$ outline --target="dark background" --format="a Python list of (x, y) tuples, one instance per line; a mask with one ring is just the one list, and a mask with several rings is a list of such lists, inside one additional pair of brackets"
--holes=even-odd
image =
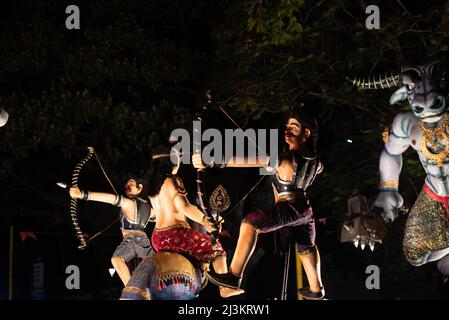
[[(402, 258), (402, 236), (406, 217), (402, 216), (390, 227), (386, 240), (372, 252), (339, 242), (341, 222), (346, 212), (346, 201), (354, 188), (358, 188), (372, 201), (376, 194), (378, 156), (382, 148), (381, 134), (397, 112), (408, 108), (406, 104), (390, 106), (388, 100), (392, 90), (359, 92), (346, 81), (346, 76), (370, 76), (399, 71), (402, 65), (428, 62), (446, 57), (448, 50), (449, 8), (446, 1), (279, 1), (273, 2), (249, 0), (233, 1), (91, 1), (2, 1), (0, 43), (0, 106), (10, 113), (10, 121), (0, 131), (0, 299), (7, 299), (9, 226), (14, 224), (14, 299), (32, 299), (32, 264), (41, 258), (45, 265), (45, 299), (116, 299), (121, 293), (121, 283), (117, 276), (109, 277), (110, 256), (120, 241), (120, 232), (117, 224), (91, 242), (85, 251), (78, 251), (69, 215), (67, 194), (54, 184), (58, 181), (69, 181), (75, 164), (87, 153), (86, 146), (94, 146), (114, 184), (120, 191), (130, 173), (145, 169), (152, 147), (175, 128), (191, 129), (191, 122), (205, 102), (204, 91), (211, 88), (215, 98), (243, 128), (279, 128), (286, 111), (303, 108), (317, 119), (320, 133), (319, 152), (326, 169), (310, 190), (309, 194), (317, 219), (326, 218), (318, 226), (318, 245), (321, 251), (323, 279), (329, 299), (437, 299), (445, 297), (434, 263), (415, 269)], [(236, 299), (280, 299), (284, 258), (273, 253), (273, 235), (264, 235), (250, 264), (246, 281), (247, 294)], [(221, 182), (229, 192), (234, 206), (259, 179), (257, 170), (215, 169), (206, 172), (208, 194)], [(231, 257), (242, 215), (272, 202), (269, 179), (265, 179), (242, 206), (225, 216), (227, 229), (233, 238), (222, 240)], [(115, 208), (90, 202), (80, 204), (79, 217), (82, 230), (91, 235), (108, 225), (119, 214)], [(407, 151), (399, 187), (408, 207), (413, 204), (422, 185), (424, 173), (415, 154)], [(112, 191), (96, 162), (90, 161), (81, 175), (80, 186), (89, 190)], [(365, 289), (365, 268), (371, 264), (379, 265), (381, 272), (381, 290)], [(81, 290), (65, 289), (65, 268), (73, 263), (81, 269)], [(81, 30), (67, 30), (65, 9), (68, 4), (77, 4), (81, 12)], [(235, 128), (231, 121), (215, 108), (204, 121), (203, 127)], [(365, 9), (371, 3), (380, 7), (381, 30), (367, 30)], [(195, 201), (194, 169), (185, 165), (181, 170), (191, 201)], [(198, 299), (217, 299), (217, 288), (209, 284)], [(289, 287), (289, 299), (296, 299), (293, 259)], [(19, 232), (33, 231), (38, 239), (21, 240)]]

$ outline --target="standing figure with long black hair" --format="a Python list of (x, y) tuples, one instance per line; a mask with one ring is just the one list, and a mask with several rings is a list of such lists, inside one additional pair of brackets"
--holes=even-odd
[[(151, 204), (156, 223), (151, 239), (156, 253), (149, 256), (140, 263), (127, 286), (123, 289), (121, 300), (186, 300), (194, 299), (199, 294), (205, 283), (204, 271), (208, 268), (210, 263), (216, 273), (227, 273), (226, 254), (219, 241), (213, 242), (209, 235), (192, 229), (187, 219), (202, 225), (210, 233), (216, 231), (220, 226), (205, 216), (197, 207), (188, 201), (182, 179), (177, 175), (181, 162), (180, 153), (167, 142), (162, 142), (153, 149), (150, 168), (148, 174), (149, 179), (148, 188), (148, 199)], [(223, 297), (228, 297), (236, 292), (227, 288), (222, 288), (219, 293)]]
[[(187, 218), (204, 226), (207, 232), (211, 233), (220, 228), (211, 219), (207, 217), (194, 205), (189, 202), (182, 180), (177, 174), (181, 163), (180, 154), (168, 145), (161, 144), (152, 157), (151, 167), (149, 175), (149, 198), (155, 214), (155, 226), (151, 239), (156, 252), (175, 252), (200, 263), (211, 263), (215, 274), (228, 273), (226, 261), (226, 254), (219, 241), (213, 242), (210, 235), (192, 229), (187, 221)], [(235, 293), (229, 294), (227, 288), (222, 288), (219, 293), (223, 297), (228, 297)]]
[[(310, 288), (299, 289), (299, 294), (307, 299), (322, 299), (325, 295), (320, 273), (320, 257), (318, 249), (315, 244), (315, 222), (312, 210), (306, 195), (306, 190), (313, 182), (318, 173), (322, 172), (323, 167), (317, 156), (316, 151), (317, 130), (311, 122), (307, 121), (303, 115), (292, 114), (286, 120), (284, 136), (288, 151), (281, 153), (278, 158), (278, 164), (272, 177), (272, 182), (275, 204), (268, 210), (258, 210), (247, 215), (241, 222), (240, 232), (235, 252), (228, 273), (220, 274), (210, 271), (207, 275), (210, 281), (220, 286), (226, 287), (238, 294), (244, 292), (240, 287), (245, 268), (255, 248), (259, 234), (271, 232), (287, 227), (295, 227), (299, 253), (307, 276)], [(240, 160), (236, 157), (228, 162), (225, 166), (232, 167), (267, 167), (267, 161), (263, 159), (251, 164), (246, 158)], [(193, 163), (196, 168), (205, 168), (201, 155), (193, 155)]]

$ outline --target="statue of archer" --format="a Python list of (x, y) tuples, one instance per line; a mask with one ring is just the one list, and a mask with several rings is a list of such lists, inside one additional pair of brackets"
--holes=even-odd
[[(240, 287), (245, 268), (256, 246), (258, 235), (279, 230), (285, 227), (295, 227), (299, 253), (309, 282), (309, 288), (300, 289), (298, 293), (306, 299), (317, 300), (324, 298), (324, 288), (321, 280), (320, 267), (320, 255), (315, 243), (315, 222), (313, 212), (306, 194), (306, 190), (313, 182), (318, 174), (322, 172), (323, 166), (316, 153), (317, 130), (311, 122), (306, 119), (304, 115), (292, 114), (286, 120), (284, 137), (289, 151), (280, 154), (272, 183), (275, 201), (274, 205), (267, 210), (258, 210), (249, 214), (242, 220), (236, 249), (228, 273), (220, 274), (210, 271), (206, 274), (212, 283), (228, 288), (230, 294), (240, 294), (244, 292)], [(230, 167), (262, 167), (270, 169), (266, 157), (260, 157), (255, 163), (251, 163), (248, 158), (240, 159), (236, 157), (227, 162), (225, 166)], [(192, 158), (193, 163), (196, 168), (205, 168), (201, 154), (194, 154)]]
[(70, 197), (87, 201), (95, 201), (110, 204), (120, 208), (120, 216), (121, 228), (123, 239), (114, 252), (111, 259), (112, 264), (123, 283), (126, 286), (131, 276), (127, 263), (136, 258), (143, 259), (154, 251), (145, 231), (148, 222), (154, 220), (155, 216), (149, 203), (143, 198), (145, 182), (143, 179), (138, 179), (130, 178), (125, 185), (126, 198), (125, 196), (99, 192), (92, 192), (85, 190), (80, 190), (78, 187), (70, 188)]
[[(180, 153), (168, 144), (160, 144), (153, 154), (150, 168), (148, 189), (149, 199), (153, 209), (156, 224), (151, 237), (154, 248), (157, 253), (146, 258), (139, 266), (129, 285), (123, 289), (122, 299), (139, 299), (147, 297), (146, 299), (191, 299), (201, 290), (197, 286), (201, 277), (191, 270), (193, 265), (194, 270), (201, 270), (211, 262), (215, 272), (219, 274), (227, 273), (226, 254), (219, 241), (213, 241), (210, 235), (193, 229), (187, 222), (187, 218), (203, 226), (207, 232), (212, 233), (220, 228), (211, 218), (206, 216), (194, 205), (188, 201), (182, 179), (177, 175), (181, 162)], [(225, 298), (234, 295), (227, 288), (221, 288), (220, 295)], [(183, 286), (178, 282), (184, 282)], [(183, 257), (187, 258), (190, 264)]]

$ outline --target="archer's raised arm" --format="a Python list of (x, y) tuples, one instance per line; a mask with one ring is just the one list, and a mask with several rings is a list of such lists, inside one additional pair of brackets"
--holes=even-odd
[(105, 203), (120, 207), (126, 211), (132, 211), (134, 205), (133, 201), (125, 197), (119, 196), (113, 194), (98, 192), (83, 191), (78, 188), (70, 188), (69, 192), (71, 197), (74, 198), (81, 199), (87, 201), (93, 201)]
[(218, 164), (214, 163), (208, 164), (204, 164), (201, 154), (192, 154), (192, 163), (195, 168), (199, 169), (203, 169), (207, 167), (232, 167), (251, 168), (249, 167), (256, 168), (265, 168), (269, 167), (269, 157), (265, 155), (250, 158), (246, 157), (239, 156), (231, 157), (226, 163)]

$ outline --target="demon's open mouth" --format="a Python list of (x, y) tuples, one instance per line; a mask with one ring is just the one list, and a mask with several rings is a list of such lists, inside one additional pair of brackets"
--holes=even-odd
[(445, 112), (436, 113), (432, 112), (428, 112), (424, 114), (422, 115), (424, 116), (420, 116), (420, 119), (425, 120), (425, 119), (441, 117), (443, 116)]

